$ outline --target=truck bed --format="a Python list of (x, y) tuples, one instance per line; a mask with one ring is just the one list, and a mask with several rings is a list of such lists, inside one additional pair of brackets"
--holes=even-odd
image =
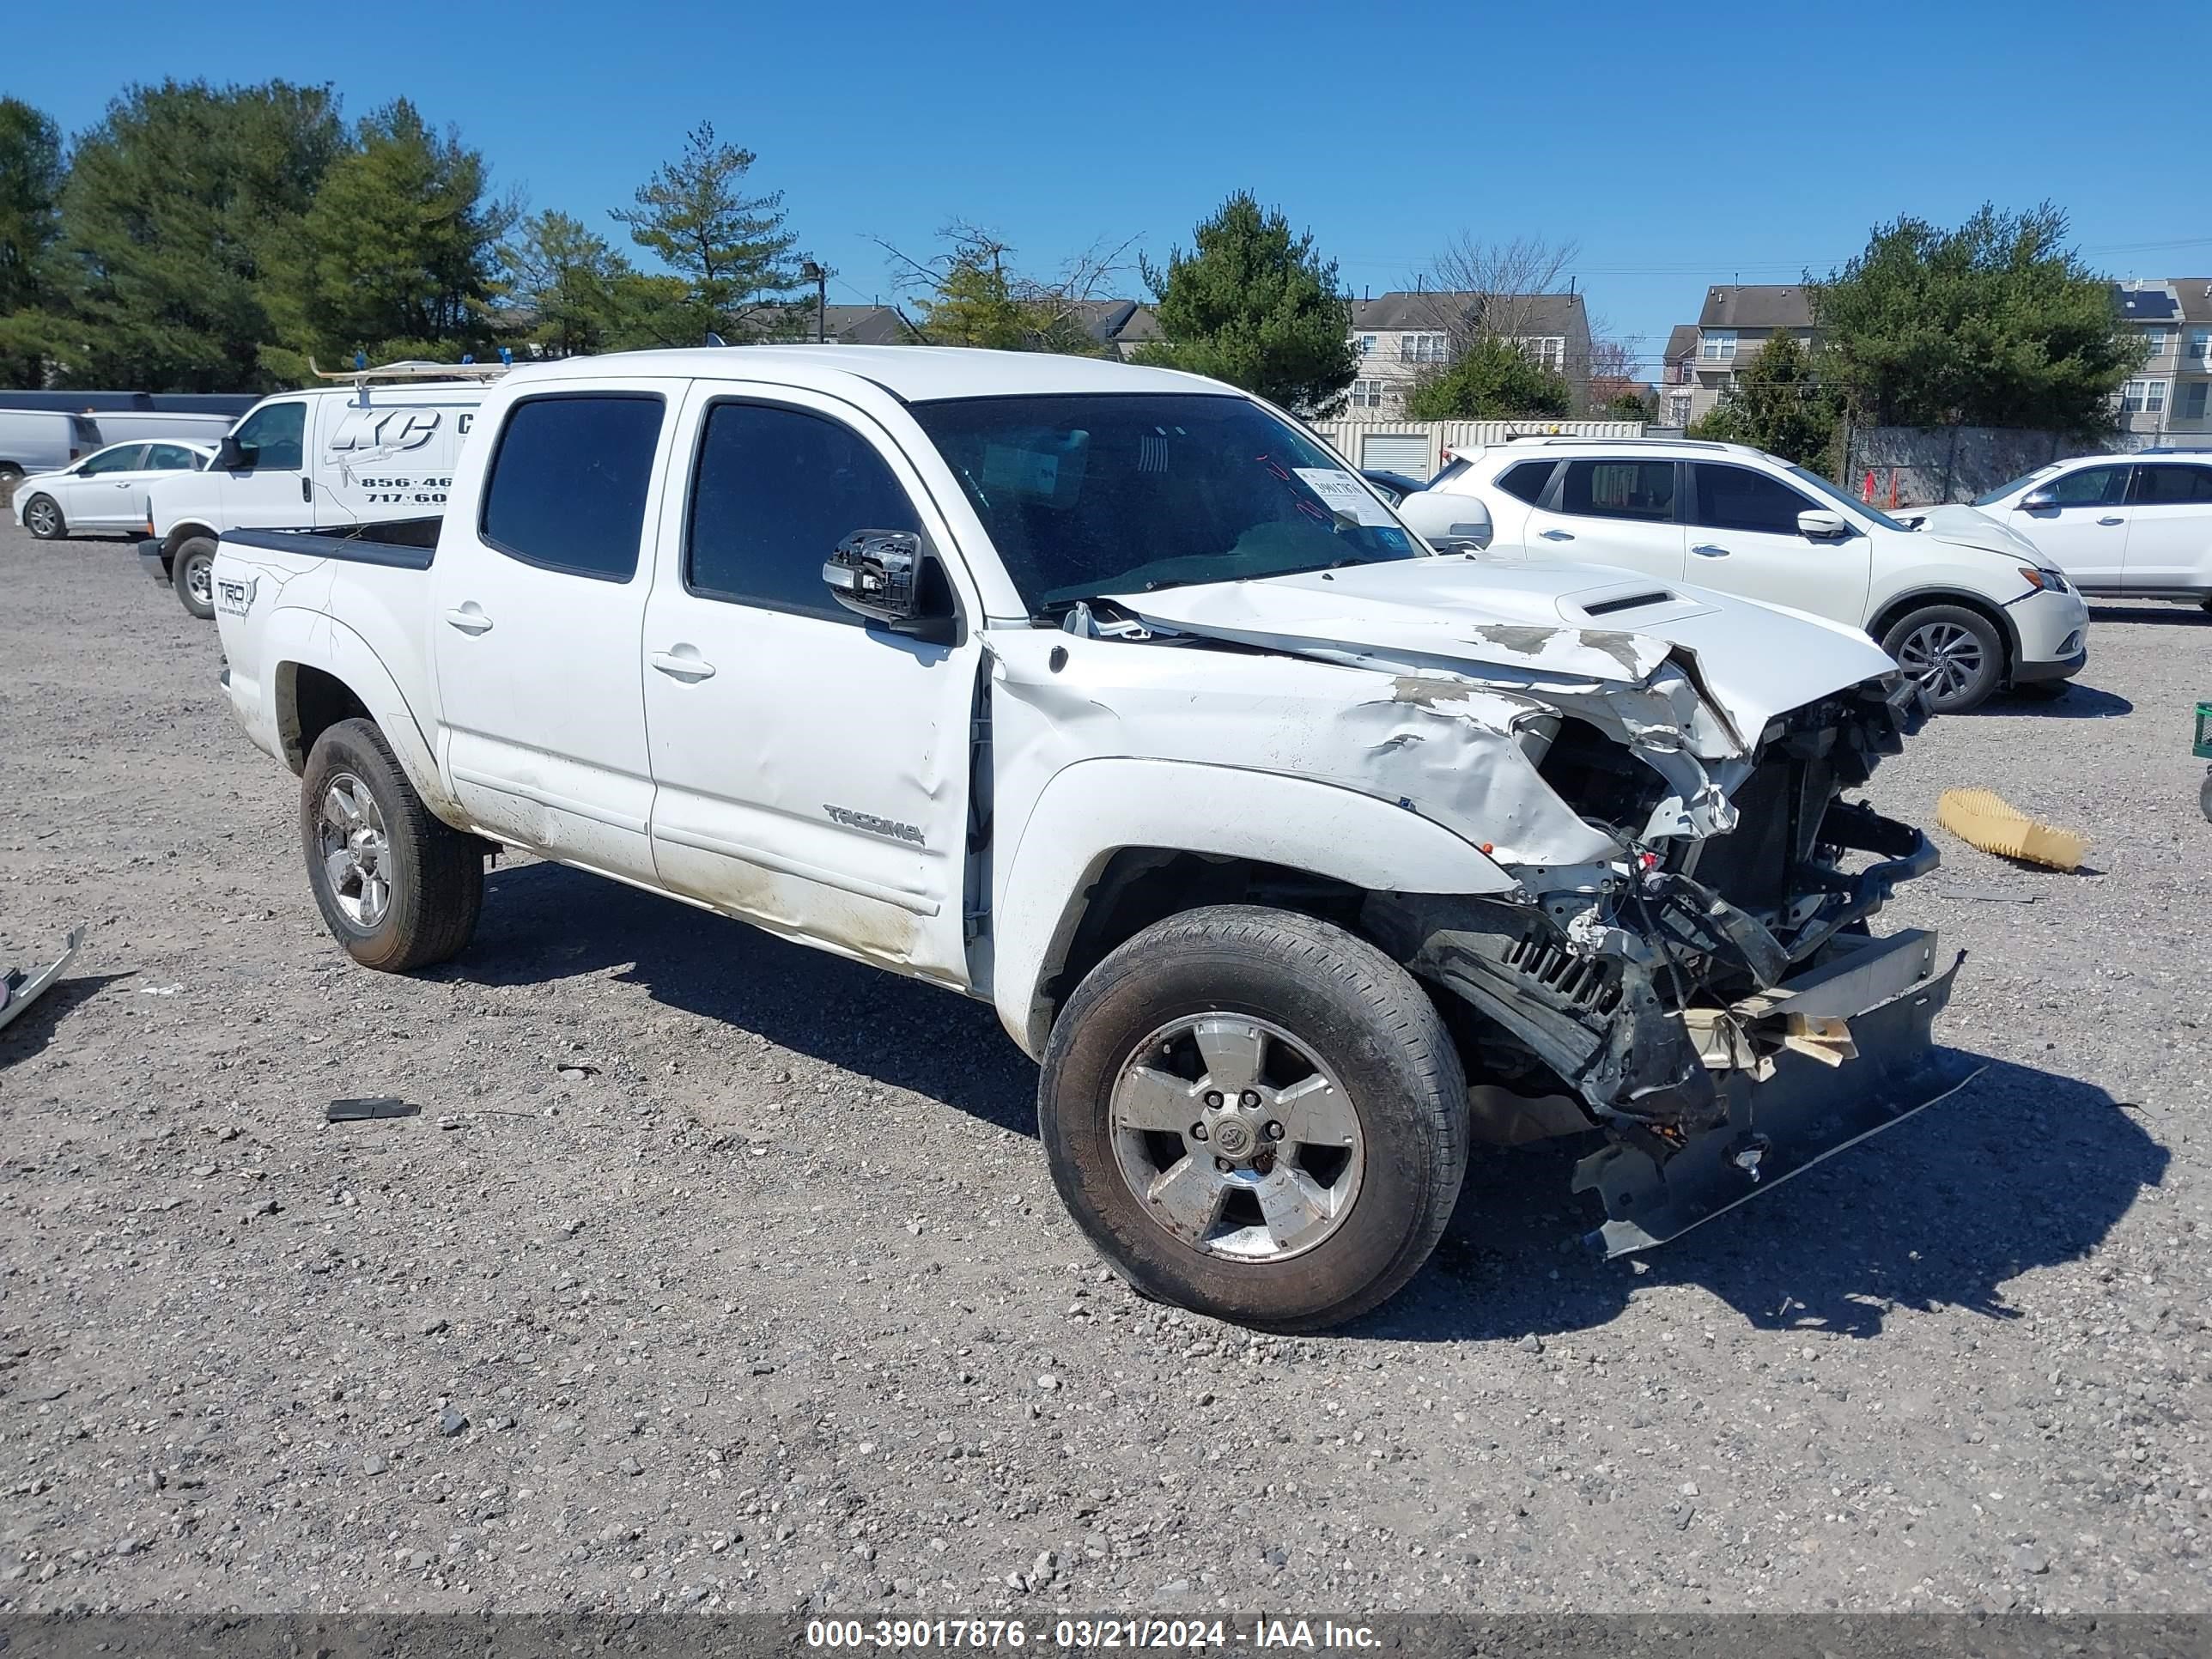
[(220, 539), (225, 545), (306, 556), (427, 570), (432, 563), (442, 518), (435, 516), (370, 522), (327, 530), (238, 528), (224, 532)]

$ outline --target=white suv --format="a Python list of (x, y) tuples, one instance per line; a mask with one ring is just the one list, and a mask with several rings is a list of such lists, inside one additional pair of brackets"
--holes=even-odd
[(2027, 537), (2084, 592), (2100, 596), (2182, 600), (2212, 608), (2212, 452), (2178, 453), (2153, 450), (2129, 456), (2094, 456), (2067, 460), (2039, 469), (1978, 499), (1973, 505)]
[(1669, 582), (1687, 582), (1862, 628), (1920, 680), (1939, 713), (1972, 709), (2002, 686), (2068, 678), (2085, 664), (2088, 611), (2063, 575), (2023, 537), (1970, 507), (1930, 508), (1913, 529), (1852, 498), (1812, 472), (1749, 447), (1692, 441), (1542, 439), (1458, 453), (1426, 489), (1400, 503), (1401, 516), (1432, 541), (1479, 543), (1496, 558), (1565, 560), (1627, 568)]

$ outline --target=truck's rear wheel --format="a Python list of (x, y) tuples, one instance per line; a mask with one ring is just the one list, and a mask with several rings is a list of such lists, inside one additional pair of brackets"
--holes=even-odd
[(1449, 1218), (1468, 1160), (1466, 1090), (1460, 1061), (1435, 1008), (1410, 975), (1371, 945), (1336, 927), (1290, 912), (1225, 905), (1185, 913), (1145, 930), (1109, 955), (1067, 1000), (1048, 1046), (1040, 1086), (1040, 1132), (1057, 1189), (1073, 1217), (1115, 1268), (1144, 1293), (1221, 1318), (1278, 1331), (1321, 1330), (1367, 1310), (1398, 1291), (1424, 1263)]
[(216, 552), (216, 542), (206, 537), (191, 537), (179, 545), (172, 568), (172, 580), (179, 598), (187, 612), (202, 620), (212, 619), (215, 615), (211, 572)]
[(380, 732), (369, 720), (352, 719), (332, 725), (314, 743), (302, 779), (301, 829), (311, 886), (329, 930), (356, 961), (372, 969), (402, 973), (447, 959), (469, 944), (482, 908), (484, 843), (434, 818), (403, 773)]

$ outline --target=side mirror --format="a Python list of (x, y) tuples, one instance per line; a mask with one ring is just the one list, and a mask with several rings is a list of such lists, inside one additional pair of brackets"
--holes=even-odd
[[(1395, 507), (1401, 519), (1440, 551), (1462, 550), (1468, 544), (1478, 549), (1486, 548), (1492, 538), (1493, 526), (1486, 507), (1479, 499), (1466, 495), (1425, 489), (1407, 494)], [(1448, 550), (1446, 543), (1455, 544)]]
[(2028, 510), (2055, 507), (2059, 505), (2053, 490), (2047, 486), (2030, 490), (2017, 505), (2022, 509)]
[(227, 434), (220, 440), (212, 466), (227, 471), (246, 470), (253, 465), (257, 449), (241, 445), (234, 435)]
[(953, 644), (957, 637), (957, 608), (941, 568), (925, 549), (919, 533), (863, 528), (845, 538), (822, 568), (823, 579), (839, 604), (873, 623), (932, 643)]
[(1850, 534), (1850, 525), (1842, 514), (1830, 510), (1814, 509), (1801, 512), (1797, 516), (1796, 524), (1800, 534), (1810, 539), (1821, 540), (1839, 539)]

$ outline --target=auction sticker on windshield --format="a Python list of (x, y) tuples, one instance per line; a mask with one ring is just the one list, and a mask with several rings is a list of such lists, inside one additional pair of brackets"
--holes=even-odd
[(1338, 468), (1296, 468), (1295, 475), (1310, 487), (1338, 517), (1364, 526), (1392, 526), (1396, 522), (1384, 505), (1356, 478)]

